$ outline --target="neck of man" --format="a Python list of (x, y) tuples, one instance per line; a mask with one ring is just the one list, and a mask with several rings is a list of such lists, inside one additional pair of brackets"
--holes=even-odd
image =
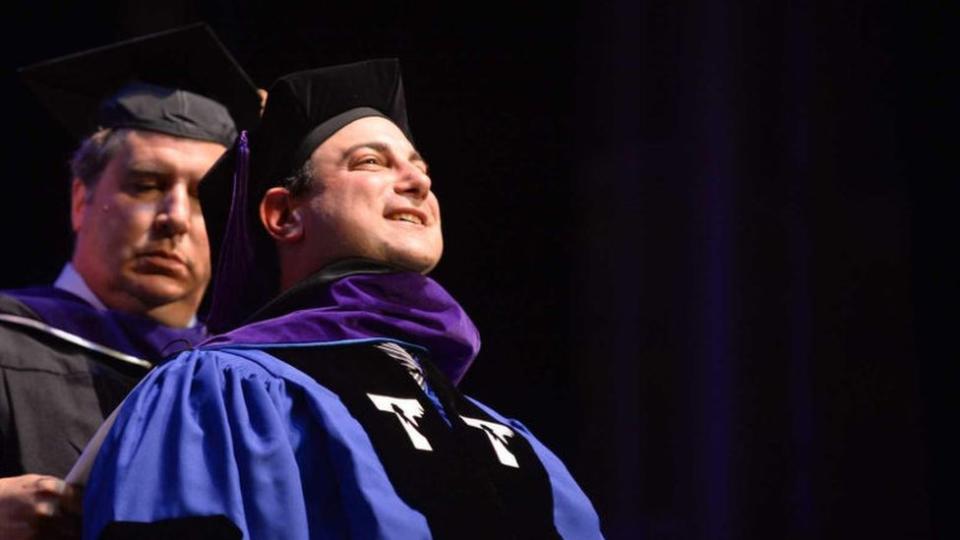
[(144, 316), (150, 318), (163, 325), (176, 328), (184, 328), (192, 326), (196, 323), (196, 312), (199, 302), (192, 302), (187, 303), (182, 301), (180, 302), (169, 303), (147, 309), (139, 313)]

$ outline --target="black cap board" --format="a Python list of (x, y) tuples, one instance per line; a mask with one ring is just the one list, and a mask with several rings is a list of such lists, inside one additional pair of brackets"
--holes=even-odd
[(232, 144), (238, 129), (250, 129), (259, 120), (260, 100), (256, 86), (207, 25), (197, 23), (41, 62), (18, 70), (22, 80), (53, 115), (77, 138), (85, 137), (98, 128), (111, 127), (143, 129), (189, 138), (218, 142), (227, 146)]

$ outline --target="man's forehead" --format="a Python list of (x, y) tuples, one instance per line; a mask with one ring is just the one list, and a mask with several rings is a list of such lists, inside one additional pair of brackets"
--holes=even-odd
[(181, 137), (153, 131), (129, 129), (125, 139), (125, 143), (128, 148), (135, 149), (142, 149), (146, 151), (175, 147), (189, 150), (194, 149), (198, 150), (203, 149), (226, 151), (227, 147), (221, 144), (215, 142), (185, 137)]
[(208, 160), (213, 159), (226, 151), (226, 147), (217, 143), (181, 137), (143, 130), (132, 130), (126, 130), (118, 156), (128, 168), (148, 170), (159, 169), (174, 169), (181, 161)]
[(344, 126), (318, 147), (318, 149), (326, 149), (342, 156), (363, 148), (370, 148), (381, 151), (389, 151), (404, 154), (419, 154), (412, 144), (395, 124), (386, 118), (372, 116), (358, 119)]

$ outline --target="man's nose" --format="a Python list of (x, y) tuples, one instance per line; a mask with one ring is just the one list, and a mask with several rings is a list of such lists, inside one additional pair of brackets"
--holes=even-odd
[(189, 231), (190, 221), (192, 210), (192, 202), (186, 189), (176, 187), (165, 194), (155, 220), (156, 225), (162, 235), (167, 236), (177, 236), (185, 234)]
[(418, 167), (411, 163), (404, 163), (401, 169), (401, 176), (399, 180), (395, 185), (395, 189), (398, 193), (410, 196), (414, 196), (418, 199), (425, 199), (430, 191), (432, 182), (428, 174)]

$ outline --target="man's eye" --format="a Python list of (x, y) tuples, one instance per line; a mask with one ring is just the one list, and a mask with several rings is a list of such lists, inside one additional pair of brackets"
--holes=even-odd
[(134, 191), (139, 193), (153, 191), (160, 189), (160, 185), (155, 182), (136, 182), (133, 186)]
[(378, 167), (384, 165), (384, 160), (376, 156), (366, 156), (358, 159), (355, 163), (356, 166), (367, 167)]
[(164, 189), (164, 185), (163, 178), (154, 174), (131, 171), (126, 181), (127, 189), (133, 193), (142, 193), (155, 191)]

